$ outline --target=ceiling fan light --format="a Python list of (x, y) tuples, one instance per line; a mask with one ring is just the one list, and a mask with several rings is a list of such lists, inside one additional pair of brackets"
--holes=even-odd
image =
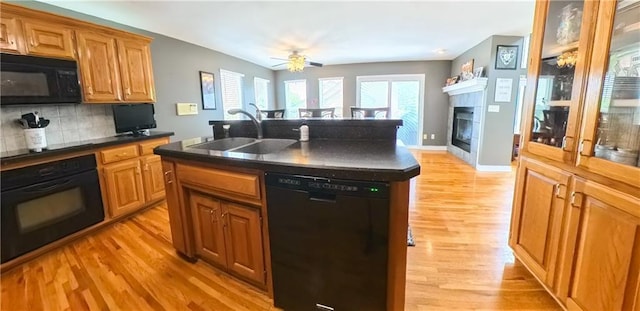
[(287, 69), (291, 72), (299, 72), (303, 71), (305, 63), (305, 57), (301, 55), (295, 54), (293, 54), (289, 56), (289, 61), (287, 64)]

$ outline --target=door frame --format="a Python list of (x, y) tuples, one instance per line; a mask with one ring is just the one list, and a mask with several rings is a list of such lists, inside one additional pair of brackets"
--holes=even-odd
[(404, 81), (419, 81), (420, 88), (419, 89), (418, 120), (419, 125), (418, 127), (417, 140), (418, 144), (415, 146), (422, 146), (423, 144), (424, 119), (425, 93), (425, 74), (391, 74), (387, 75), (376, 75), (356, 76), (356, 106), (361, 107), (361, 100), (360, 87), (362, 82), (372, 82), (387, 81), (389, 90), (387, 100), (388, 106), (390, 109), (392, 92), (391, 91), (390, 83)]

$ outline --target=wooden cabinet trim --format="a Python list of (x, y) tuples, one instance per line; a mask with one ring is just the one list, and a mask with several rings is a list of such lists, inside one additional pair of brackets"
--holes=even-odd
[(138, 145), (140, 145), (140, 155), (151, 155), (153, 154), (153, 150), (155, 147), (169, 143), (169, 139), (167, 138), (161, 138), (163, 139), (158, 139), (142, 142)]

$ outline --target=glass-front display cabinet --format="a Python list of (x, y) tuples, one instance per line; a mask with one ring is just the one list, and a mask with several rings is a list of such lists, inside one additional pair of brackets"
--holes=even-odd
[(586, 80), (585, 68), (588, 64), (583, 60), (588, 58), (593, 43), (590, 37), (594, 30), (594, 8), (596, 4), (592, 1), (577, 1), (552, 0), (536, 2), (536, 13), (530, 54), (532, 59), (530, 65), (526, 100), (532, 108), (526, 117), (528, 121), (524, 139), (525, 149), (529, 152), (555, 160), (571, 163), (574, 159), (581, 108)]
[(640, 145), (640, 0), (624, 0), (622, 1), (601, 1), (598, 10), (598, 27), (595, 34), (595, 41), (585, 102), (585, 115), (581, 136), (578, 165), (593, 172), (640, 187), (640, 159), (639, 155)]

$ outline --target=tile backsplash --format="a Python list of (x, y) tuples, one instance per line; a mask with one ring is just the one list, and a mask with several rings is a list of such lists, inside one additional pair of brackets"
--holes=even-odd
[(111, 136), (115, 135), (115, 127), (113, 122), (112, 109), (111, 105), (85, 104), (79, 104), (75, 105), (36, 105), (0, 107), (0, 126), (1, 130), (0, 141), (0, 151), (9, 151), (26, 148), (26, 143), (22, 129), (15, 121), (23, 114), (31, 112), (38, 111), (39, 116), (43, 117), (50, 120), (50, 124), (46, 128), (46, 137), (48, 145), (74, 142), (84, 140)]

